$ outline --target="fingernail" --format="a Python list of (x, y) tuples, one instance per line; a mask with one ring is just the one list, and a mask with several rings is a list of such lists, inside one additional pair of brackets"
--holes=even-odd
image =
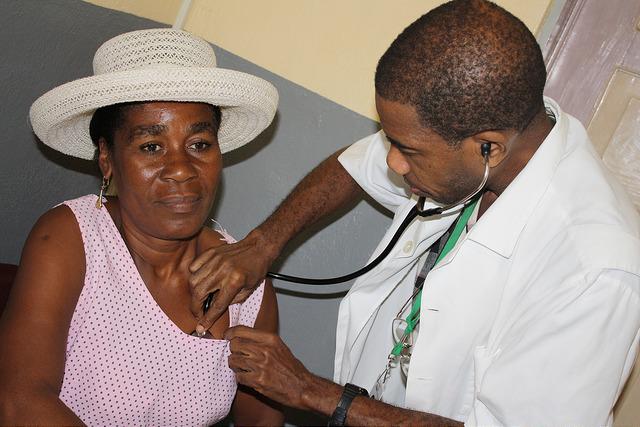
[(197, 325), (196, 330), (196, 334), (200, 337), (204, 336), (206, 332), (205, 328), (201, 325)]

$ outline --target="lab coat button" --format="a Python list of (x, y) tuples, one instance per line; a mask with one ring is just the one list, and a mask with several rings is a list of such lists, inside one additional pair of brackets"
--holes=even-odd
[(407, 253), (411, 252), (411, 251), (413, 248), (413, 241), (407, 241), (404, 246), (403, 249), (404, 252)]

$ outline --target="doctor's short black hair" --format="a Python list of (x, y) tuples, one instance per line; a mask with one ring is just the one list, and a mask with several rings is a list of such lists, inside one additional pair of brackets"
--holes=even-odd
[[(94, 113), (90, 122), (90, 136), (94, 145), (98, 148), (100, 137), (104, 138), (109, 149), (113, 149), (114, 133), (121, 125), (126, 111), (131, 107), (153, 101), (138, 101), (134, 102), (119, 103), (99, 108)], [(211, 105), (216, 133), (218, 131), (221, 121), (221, 111), (219, 107)]]
[(541, 51), (533, 35), (520, 20), (499, 6), (485, 0), (455, 0), (437, 7), (415, 21), (399, 35), (380, 59), (376, 70), (375, 81), (376, 93), (384, 99), (410, 105), (416, 109), (423, 126), (437, 133), (452, 145), (470, 136), (486, 130), (523, 130), (543, 106), (543, 91), (546, 79), (546, 71)]

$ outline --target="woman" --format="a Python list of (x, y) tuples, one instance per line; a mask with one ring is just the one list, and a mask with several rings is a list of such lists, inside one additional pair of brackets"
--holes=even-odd
[[(96, 152), (103, 179), (99, 197), (91, 194), (55, 207), (40, 218), (27, 239), (12, 294), (0, 324), (0, 345), (4, 350), (0, 363), (0, 424), (179, 425), (209, 425), (225, 417), (232, 406), (235, 424), (282, 424), (282, 414), (252, 390), (239, 390), (227, 363), (228, 342), (221, 338), (228, 326), (241, 324), (272, 331), (277, 330), (277, 306), (272, 286), (266, 282), (243, 303), (235, 305), (201, 337), (193, 333), (200, 313), (190, 311), (190, 281), (198, 270), (190, 271), (193, 261), (209, 249), (231, 241), (230, 235), (204, 226), (213, 204), (222, 166), (222, 153), (246, 144), (269, 125), (277, 107), (277, 91), (267, 82), (243, 73), (216, 68), (214, 52), (207, 43), (183, 31), (162, 29), (131, 32), (107, 41), (94, 55), (94, 76), (67, 83), (40, 97), (29, 112), (34, 130), (44, 143), (74, 157), (93, 158)], [(103, 196), (111, 182), (117, 185), (118, 196)]]

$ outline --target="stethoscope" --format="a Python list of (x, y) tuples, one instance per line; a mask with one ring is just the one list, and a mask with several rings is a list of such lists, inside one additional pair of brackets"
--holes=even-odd
[(265, 276), (275, 279), (296, 283), (311, 285), (323, 285), (343, 283), (358, 277), (368, 272), (377, 266), (391, 251), (403, 233), (412, 221), (418, 216), (425, 218), (441, 214), (453, 208), (463, 205), (463, 207), (477, 195), (482, 191), (488, 179), (489, 173), (489, 163), (490, 143), (483, 143), (481, 146), (481, 153), (483, 157), (485, 166), (483, 178), (479, 186), (470, 194), (464, 198), (446, 206), (424, 209), (425, 197), (421, 197), (402, 222), (389, 242), (382, 252), (373, 260), (368, 264), (356, 271), (346, 275), (331, 278), (321, 279), (308, 278), (292, 276), (273, 272), (268, 272)]

